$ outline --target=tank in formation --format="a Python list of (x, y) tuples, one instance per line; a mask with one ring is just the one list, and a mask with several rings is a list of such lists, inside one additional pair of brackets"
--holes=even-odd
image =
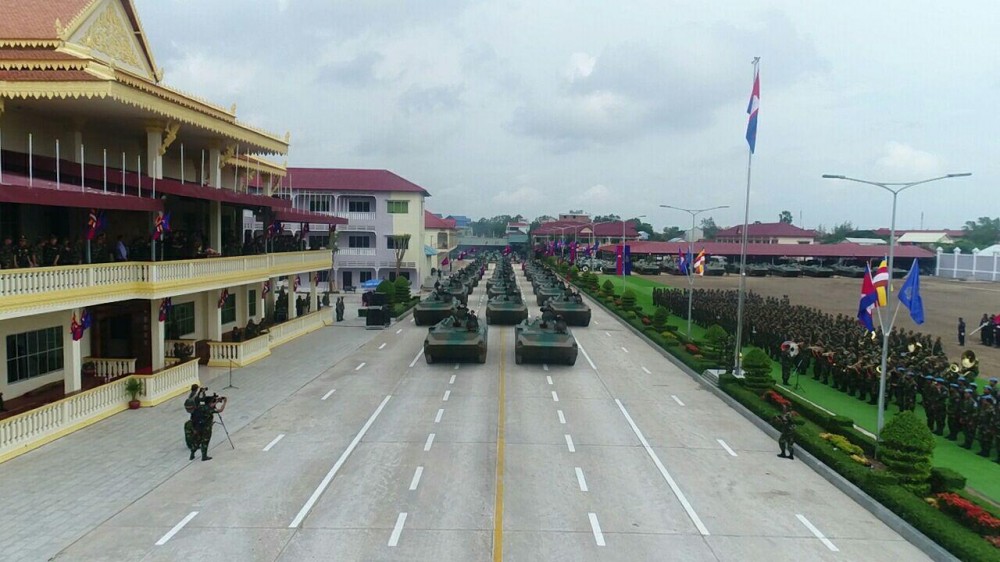
[(487, 356), (487, 327), (485, 323), (480, 322), (474, 314), (463, 306), (458, 308), (454, 314), (447, 317), (429, 328), (423, 347), (425, 360), (428, 364), (447, 361), (474, 361), (485, 364)]
[(458, 277), (452, 276), (447, 280), (447, 284), (442, 287), (443, 291), (464, 305), (467, 305), (468, 301), (468, 295), (471, 290), (471, 288), (467, 285)]
[(537, 298), (537, 306), (543, 306), (548, 299), (562, 295), (565, 290), (564, 286), (561, 282), (557, 281), (542, 282), (535, 286), (534, 292)]
[(415, 306), (413, 315), (415, 324), (419, 326), (429, 326), (437, 323), (454, 313), (459, 303), (452, 295), (442, 289), (437, 289)]
[(578, 345), (570, 330), (561, 319), (551, 320), (536, 318), (532, 320), (526, 320), (515, 326), (515, 364), (538, 363), (575, 365), (578, 353)]
[(589, 325), (592, 313), (590, 307), (584, 303), (582, 297), (575, 291), (568, 291), (556, 297), (551, 298), (547, 301), (545, 306), (555, 314), (562, 317), (569, 326), (579, 326), (584, 327)]
[(492, 296), (486, 306), (486, 318), (487, 324), (515, 325), (527, 319), (528, 315), (528, 310), (527, 306), (524, 302), (520, 292)]

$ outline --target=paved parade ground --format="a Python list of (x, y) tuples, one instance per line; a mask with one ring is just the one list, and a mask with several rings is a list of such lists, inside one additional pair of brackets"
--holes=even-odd
[[(120, 414), (0, 465), (0, 495), (8, 503), (0, 518), (4, 560), (204, 560), (208, 561), (395, 560), (682, 560), (686, 561), (927, 560), (924, 554), (804, 464), (779, 458), (775, 441), (597, 307), (590, 327), (573, 329), (582, 351), (575, 367), (513, 364), (513, 327), (490, 326), (487, 364), (426, 363), (420, 353), (426, 331), (408, 318), (381, 332), (338, 326), (318, 330), (276, 350), (271, 357), (233, 373), (234, 389), (224, 390), (227, 372), (202, 368), (202, 380), (231, 399), (224, 414), (235, 450), (217, 424), (209, 462), (190, 461), (182, 440), (183, 396), (154, 408)], [(485, 283), (481, 283), (469, 303), (483, 318)], [(530, 297), (530, 286), (519, 273), (521, 290)]]

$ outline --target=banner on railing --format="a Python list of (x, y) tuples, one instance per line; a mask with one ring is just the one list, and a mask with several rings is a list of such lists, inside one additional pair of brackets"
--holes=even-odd
[(270, 292), (271, 288), (270, 280), (268, 280), (263, 282), (262, 293), (262, 297), (266, 296), (269, 292)]
[(172, 297), (166, 297), (161, 300), (161, 304), (159, 310), (159, 321), (164, 322), (172, 309)]

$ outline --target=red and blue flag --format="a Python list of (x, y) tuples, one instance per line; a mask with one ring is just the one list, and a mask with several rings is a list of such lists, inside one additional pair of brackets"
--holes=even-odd
[(865, 274), (862, 285), (858, 311), (858, 321), (869, 331), (874, 331), (873, 314), (878, 302), (878, 295), (873, 282), (870, 267), (866, 266)]
[(758, 113), (760, 101), (760, 95), (759, 72), (755, 66), (755, 76), (751, 95), (747, 110), (749, 117), (746, 135), (747, 140), (751, 154), (753, 154), (755, 150), (756, 137), (757, 131)]

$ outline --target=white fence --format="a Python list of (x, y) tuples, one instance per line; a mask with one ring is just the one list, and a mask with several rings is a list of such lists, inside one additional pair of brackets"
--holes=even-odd
[[(31, 410), (0, 421), (0, 463), (128, 408), (129, 396), (124, 387), (131, 377), (127, 377)], [(154, 405), (182, 393), (198, 380), (198, 361), (190, 361), (154, 374), (134, 377), (143, 382), (143, 391), (138, 395), (143, 405)]]
[(989, 281), (1000, 281), (1000, 253), (983, 254), (975, 250), (969, 254), (964, 254), (957, 248), (952, 252), (945, 252), (938, 247), (935, 275), (939, 277), (947, 278)]
[(226, 366), (242, 367), (249, 364), (270, 354), (269, 337), (267, 333), (252, 339), (240, 342), (208, 342), (210, 352), (208, 365), (213, 367)]

